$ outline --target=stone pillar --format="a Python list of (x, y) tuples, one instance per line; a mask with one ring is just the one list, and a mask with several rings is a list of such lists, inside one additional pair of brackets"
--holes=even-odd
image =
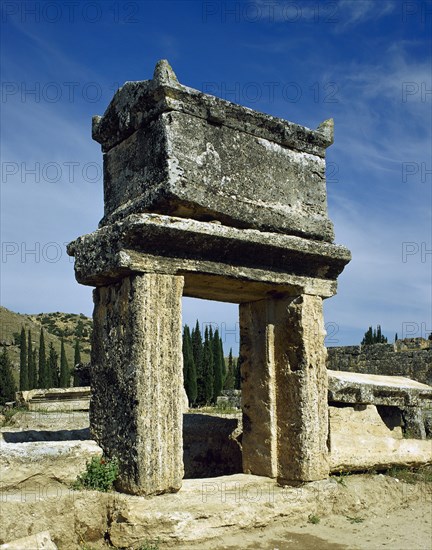
[(94, 323), (92, 349), (92, 396), (90, 408), (91, 431), (107, 456), (119, 459), (120, 472), (117, 489), (131, 494), (146, 495), (180, 490), (183, 474), (182, 429), (182, 405), (183, 371), (181, 328), (181, 301), (184, 277), (158, 274), (139, 274), (123, 278), (119, 283), (97, 288), (94, 292)]
[(425, 416), (421, 407), (408, 406), (403, 408), (402, 409), (402, 415), (404, 423), (404, 433), (405, 437), (426, 440), (426, 429)]
[(278, 478), (279, 483), (285, 483), (318, 480), (328, 477), (329, 469), (327, 440), (328, 430), (326, 351), (324, 344), (325, 331), (322, 310), (322, 299), (317, 296), (303, 295), (295, 298), (289, 297), (240, 304), (241, 361), (243, 424), (243, 472)]

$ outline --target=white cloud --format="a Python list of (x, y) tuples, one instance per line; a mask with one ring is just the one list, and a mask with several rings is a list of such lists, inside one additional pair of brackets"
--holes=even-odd
[(373, 20), (380, 19), (394, 12), (397, 4), (391, 0), (340, 0), (332, 2), (307, 2), (299, 0), (294, 1), (288, 0), (256, 0), (252, 3), (256, 6), (256, 10), (243, 14), (247, 21), (259, 15), (262, 21), (292, 24), (304, 22), (311, 22), (317, 24), (328, 24), (333, 31), (338, 32), (347, 31), (350, 27)]
[(375, 20), (386, 16), (394, 11), (396, 7), (396, 3), (394, 1), (386, 0), (339, 0), (337, 4), (341, 22), (345, 26), (354, 25), (375, 19)]

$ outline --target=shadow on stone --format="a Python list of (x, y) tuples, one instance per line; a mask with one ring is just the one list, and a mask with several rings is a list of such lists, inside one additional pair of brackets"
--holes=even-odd
[(89, 428), (83, 428), (85, 429), (71, 430), (59, 430), (55, 431), (49, 430), (29, 430), (17, 432), (3, 432), (3, 438), (6, 443), (19, 443), (53, 441), (71, 441), (76, 440), (83, 441), (92, 439)]
[(397, 427), (401, 427), (403, 424), (402, 415), (400, 409), (397, 407), (381, 405), (377, 405), (376, 407), (379, 414), (381, 418), (389, 430), (392, 430)]
[(242, 456), (239, 422), (237, 418), (224, 418), (201, 414), (185, 414), (183, 418), (183, 435), (185, 479), (213, 477), (238, 473), (242, 473)]

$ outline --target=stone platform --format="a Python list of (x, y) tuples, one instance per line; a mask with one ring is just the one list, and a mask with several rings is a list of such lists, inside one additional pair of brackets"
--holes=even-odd
[(75, 387), (71, 388), (63, 388), (35, 389), (27, 391), (21, 391), (16, 393), (16, 401), (18, 405), (26, 408), (31, 411), (88, 411), (89, 411), (91, 391), (90, 387)]

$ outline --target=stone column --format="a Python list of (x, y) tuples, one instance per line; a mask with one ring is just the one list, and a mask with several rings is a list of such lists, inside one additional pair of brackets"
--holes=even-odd
[(94, 292), (94, 321), (92, 351), (92, 396), (90, 408), (90, 420), (92, 433), (106, 454), (119, 460), (120, 472), (117, 489), (131, 494), (146, 495), (180, 490), (183, 474), (182, 429), (182, 408), (183, 368), (181, 326), (181, 301), (184, 277), (158, 274), (138, 274), (124, 278), (120, 283), (97, 288)]
[(289, 297), (272, 299), (240, 304), (241, 360), (243, 424), (243, 472), (277, 478), (280, 483), (318, 480), (327, 478), (329, 471), (327, 439), (328, 429), (326, 350), (324, 343), (325, 334), (322, 310), (322, 299), (317, 296), (303, 295), (295, 298)]

